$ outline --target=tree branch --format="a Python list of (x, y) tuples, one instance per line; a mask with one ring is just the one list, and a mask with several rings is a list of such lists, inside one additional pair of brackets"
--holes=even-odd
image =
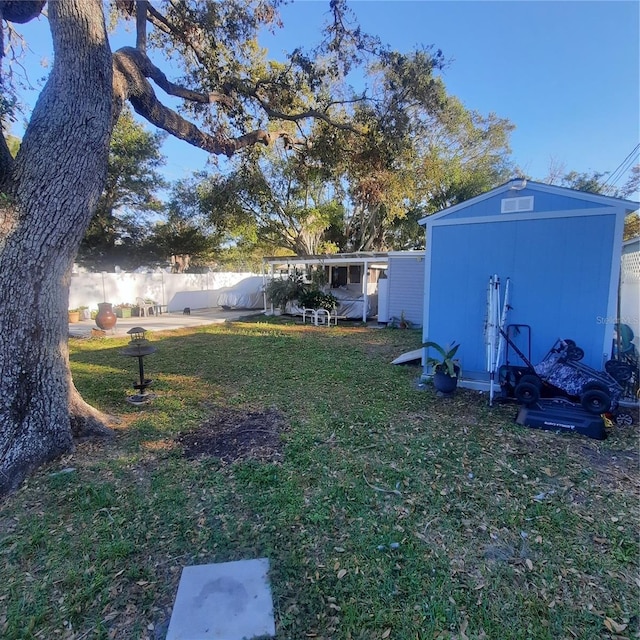
[(205, 64), (206, 55), (204, 49), (197, 44), (198, 39), (193, 37), (185, 40), (184, 33), (180, 29), (173, 24), (150, 4), (148, 4), (147, 20), (155, 27), (161, 31), (175, 38), (180, 42), (186, 45), (193, 52), (200, 64)]
[(10, 152), (4, 135), (0, 135), (0, 191), (5, 191), (11, 176), (14, 160)]
[[(137, 113), (156, 126), (189, 143), (213, 154), (231, 156), (241, 149), (258, 144), (268, 145), (277, 139), (283, 139), (286, 147), (292, 148), (305, 142), (284, 131), (269, 132), (264, 130), (257, 130), (235, 138), (229, 138), (225, 136), (207, 134), (178, 114), (161, 103), (156, 96), (151, 85), (137, 65), (137, 61), (140, 57), (140, 52), (127, 48), (113, 53), (114, 77), (114, 93), (116, 98), (123, 101), (128, 99)], [(137, 55), (130, 55), (133, 50)]]
[(0, 14), (5, 21), (22, 24), (26, 23), (40, 15), (46, 3), (46, 0), (0, 0)]
[(327, 112), (333, 106), (337, 105), (352, 104), (367, 100), (365, 95), (350, 100), (334, 101), (327, 104), (323, 111), (312, 109), (291, 114), (280, 111), (271, 107), (267, 101), (260, 97), (258, 93), (258, 88), (262, 85), (269, 84), (266, 80), (256, 84), (255, 88), (251, 88), (246, 86), (238, 87), (239, 91), (248, 97), (255, 99), (268, 117), (286, 121), (295, 122), (311, 118), (323, 121), (337, 129), (357, 133), (362, 133), (362, 131), (350, 124), (337, 122), (330, 117)]
[[(231, 82), (226, 92), (212, 92), (205, 94), (194, 92), (169, 82), (164, 73), (147, 60), (138, 59), (136, 63), (145, 76), (151, 79), (169, 94), (184, 98), (195, 102), (206, 103), (219, 102), (232, 107), (233, 100), (230, 94), (235, 91), (257, 101), (260, 106), (268, 117), (285, 121), (296, 122), (311, 118), (323, 121), (335, 128), (361, 134), (361, 131), (351, 125), (334, 121), (327, 113), (328, 109), (337, 104), (349, 104), (366, 100), (364, 95), (356, 99), (330, 103), (323, 111), (312, 109), (297, 113), (286, 113), (271, 107), (267, 101), (260, 97), (258, 91), (261, 84), (273, 84), (265, 81), (252, 88), (241, 82)], [(191, 49), (200, 63), (205, 64), (206, 54), (199, 45), (196, 36), (185, 39), (184, 33), (148, 2), (144, 0), (147, 7), (147, 19), (153, 26), (174, 37)], [(128, 50), (124, 48), (119, 51)]]
[(147, 45), (146, 22), (147, 15), (149, 4), (147, 0), (136, 0), (136, 48), (141, 51), (146, 52)]
[(171, 82), (161, 70), (153, 64), (144, 51), (137, 48), (127, 47), (123, 47), (117, 51), (115, 55), (122, 57), (126, 57), (138, 70), (144, 77), (150, 78), (161, 88), (168, 94), (194, 102), (206, 104), (220, 102), (230, 107), (233, 103), (232, 99), (225, 94), (218, 92), (211, 92), (207, 94), (194, 91)]

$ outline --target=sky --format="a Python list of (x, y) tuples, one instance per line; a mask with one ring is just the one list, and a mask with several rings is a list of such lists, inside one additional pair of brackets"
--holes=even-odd
[[(442, 50), (449, 63), (442, 76), (449, 93), (458, 97), (467, 108), (485, 115), (492, 112), (517, 126), (511, 137), (512, 161), (533, 179), (544, 179), (552, 165), (564, 167), (567, 172), (615, 172), (640, 142), (640, 5), (637, 1), (519, 0), (500, 1), (354, 0), (351, 5), (364, 31), (378, 35), (383, 42), (404, 53), (427, 44)], [(311, 46), (319, 39), (319, 29), (327, 18), (328, 0), (299, 0), (281, 9), (285, 28), (261, 40), (274, 58), (299, 45)], [(165, 174), (169, 180), (184, 178), (206, 167), (208, 155), (179, 140), (167, 140), (162, 151), (168, 155)], [(42, 24), (23, 27), (34, 51), (34, 60), (50, 57)], [(120, 39), (113, 45), (134, 44), (132, 33), (128, 42)], [(620, 187), (625, 182), (628, 172), (616, 184)]]

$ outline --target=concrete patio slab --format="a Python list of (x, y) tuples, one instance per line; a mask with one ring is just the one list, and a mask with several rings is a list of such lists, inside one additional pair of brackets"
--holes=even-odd
[[(115, 327), (111, 330), (105, 332), (105, 337), (127, 337), (127, 332), (131, 327), (140, 326), (147, 330), (153, 332), (223, 323), (237, 320), (242, 317), (254, 315), (261, 315), (263, 311), (253, 310), (226, 310), (219, 308), (193, 310), (189, 316), (181, 313), (164, 313), (156, 316), (125, 318), (118, 318)], [(73, 337), (91, 337), (92, 329), (97, 329), (94, 320), (84, 320), (77, 323), (69, 323), (69, 335)]]
[(258, 637), (275, 637), (275, 628), (272, 598), (267, 576), (269, 568), (268, 558), (213, 564), (190, 566), (183, 569), (166, 640), (247, 640)]

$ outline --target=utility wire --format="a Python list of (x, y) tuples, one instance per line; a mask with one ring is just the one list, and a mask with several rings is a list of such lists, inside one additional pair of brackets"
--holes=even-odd
[(605, 181), (603, 186), (609, 184), (613, 185), (617, 182), (624, 173), (626, 171), (626, 167), (633, 161), (635, 156), (640, 148), (640, 144), (638, 144), (625, 158), (621, 163), (608, 177)]
[(610, 183), (613, 187), (627, 172), (634, 162), (635, 162), (636, 156), (631, 156), (620, 168), (615, 176), (610, 177)]
[(611, 190), (620, 180), (626, 173), (635, 161), (640, 149), (640, 142), (634, 148), (625, 158), (620, 164), (607, 178), (602, 185), (603, 189), (607, 186), (607, 190)]

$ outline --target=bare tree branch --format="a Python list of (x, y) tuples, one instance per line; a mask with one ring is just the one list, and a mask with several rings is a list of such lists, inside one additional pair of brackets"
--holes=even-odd
[(149, 4), (147, 0), (136, 0), (136, 48), (141, 51), (146, 52), (147, 45), (146, 22), (147, 15)]
[(151, 24), (165, 33), (169, 34), (173, 32), (172, 26), (170, 22), (158, 11), (151, 5), (148, 5), (147, 19)]

